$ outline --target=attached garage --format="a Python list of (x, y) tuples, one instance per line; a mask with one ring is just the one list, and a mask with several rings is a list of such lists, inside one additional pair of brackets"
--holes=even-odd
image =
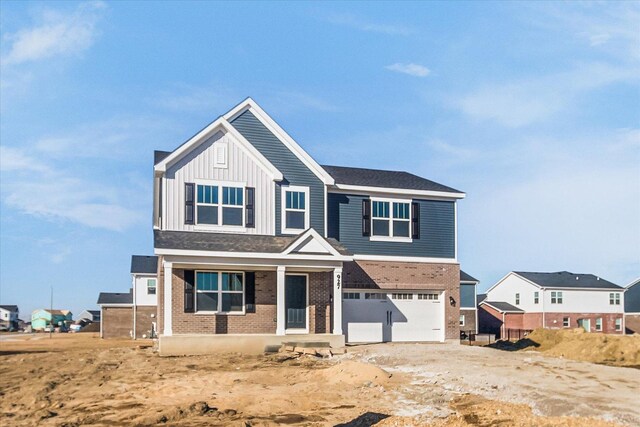
[(377, 291), (348, 291), (343, 292), (343, 330), (346, 335), (347, 342), (354, 343), (381, 342), (408, 342), (425, 341), (440, 342), (445, 340), (443, 293), (439, 291), (397, 291), (393, 292)]

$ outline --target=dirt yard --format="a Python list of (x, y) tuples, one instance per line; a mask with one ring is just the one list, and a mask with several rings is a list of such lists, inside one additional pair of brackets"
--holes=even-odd
[(53, 339), (40, 335), (0, 335), (0, 426), (168, 425), (175, 426), (219, 425), (256, 426), (284, 424), (290, 425), (397, 426), (427, 425), (442, 426), (593, 426), (640, 425), (640, 409), (637, 404), (640, 369), (610, 367), (546, 356), (531, 352), (509, 352), (487, 348), (432, 344), (390, 344), (353, 347), (347, 355), (324, 359), (286, 355), (244, 356), (237, 355), (160, 358), (153, 351), (149, 342), (101, 340), (93, 334), (54, 335)]

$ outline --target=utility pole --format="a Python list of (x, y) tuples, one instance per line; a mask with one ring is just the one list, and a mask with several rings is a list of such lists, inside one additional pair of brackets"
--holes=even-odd
[(53, 308), (53, 287), (51, 284), (50, 289), (50, 313), (51, 317), (49, 329), (50, 329), (49, 334), (49, 338), (52, 339), (53, 323), (53, 312), (52, 314)]

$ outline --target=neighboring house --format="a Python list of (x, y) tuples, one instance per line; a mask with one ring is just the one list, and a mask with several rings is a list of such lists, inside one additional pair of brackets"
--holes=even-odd
[(156, 256), (143, 256), (133, 255), (131, 261), (132, 287), (128, 293), (100, 293), (97, 304), (101, 306), (101, 338), (150, 338), (156, 335), (157, 297), (157, 278), (158, 260)]
[(625, 288), (624, 297), (625, 325), (625, 330), (627, 334), (640, 333), (640, 278), (631, 283)]
[(247, 99), (171, 152), (155, 152), (153, 209), (155, 254), (159, 257), (158, 298), (159, 349), (162, 355), (216, 351), (263, 351), (265, 347), (288, 341), (318, 341), (341, 347), (347, 341), (356, 342), (460, 340), (460, 269), (457, 258), (457, 202), (465, 193), (405, 172), (319, 165), (309, 154), (251, 99)]
[(92, 322), (100, 322), (100, 310), (84, 310), (84, 311), (80, 313), (77, 317), (76, 321), (79, 322), (79, 321)]
[(478, 333), (478, 317), (476, 300), (477, 296), (477, 286), (479, 281), (463, 271), (460, 271), (460, 330), (466, 334), (473, 333)]
[(68, 327), (72, 320), (72, 314), (69, 310), (47, 309), (37, 309), (32, 312), (31, 321), (31, 326), (34, 331), (39, 331), (43, 330), (50, 325), (54, 327)]
[(0, 326), (5, 327), (11, 329), (17, 329), (19, 326), (19, 311), (18, 306), (14, 305), (0, 305)]
[(563, 271), (551, 273), (531, 272), (511, 272), (488, 290), (485, 299), (479, 303), (479, 319), (481, 332), (505, 334), (507, 329), (522, 330), (531, 330), (542, 327), (550, 329), (575, 328), (581, 327), (589, 332), (622, 333), (624, 329), (624, 288), (591, 274), (576, 274)]

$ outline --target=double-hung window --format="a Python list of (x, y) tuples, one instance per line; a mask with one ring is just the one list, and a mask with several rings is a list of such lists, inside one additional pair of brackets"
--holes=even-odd
[(622, 318), (616, 318), (615, 321), (615, 330), (617, 331), (621, 331), (622, 329)]
[(242, 186), (237, 186), (202, 183), (198, 183), (196, 191), (196, 219), (195, 223), (199, 225), (243, 227), (244, 207), (243, 201), (245, 188)]
[(243, 195), (244, 189), (241, 187), (230, 187), (222, 186), (222, 225), (242, 226), (243, 222)]
[(155, 295), (156, 293), (156, 279), (147, 279), (147, 294), (150, 295)]
[(239, 313), (243, 312), (244, 302), (244, 277), (243, 273), (235, 272), (221, 272), (199, 271), (196, 274), (196, 312), (203, 312), (232, 313)]
[(595, 330), (598, 331), (602, 331), (602, 318), (596, 318), (595, 325)]
[(610, 293), (609, 296), (609, 301), (610, 305), (620, 305), (620, 294), (618, 293)]
[(515, 295), (515, 304), (518, 305), (520, 304), (520, 295), (521, 294), (517, 293)]
[(560, 291), (552, 291), (551, 294), (551, 303), (554, 304), (562, 304), (563, 302), (563, 293)]
[(288, 186), (282, 188), (282, 233), (287, 234), (297, 234), (309, 228), (309, 187)]
[(372, 240), (380, 239), (399, 240), (410, 240), (411, 220), (411, 201), (399, 201), (372, 199), (371, 206), (371, 222), (372, 220), (371, 232)]
[(539, 304), (539, 293), (540, 292), (536, 291), (534, 293), (534, 304)]

